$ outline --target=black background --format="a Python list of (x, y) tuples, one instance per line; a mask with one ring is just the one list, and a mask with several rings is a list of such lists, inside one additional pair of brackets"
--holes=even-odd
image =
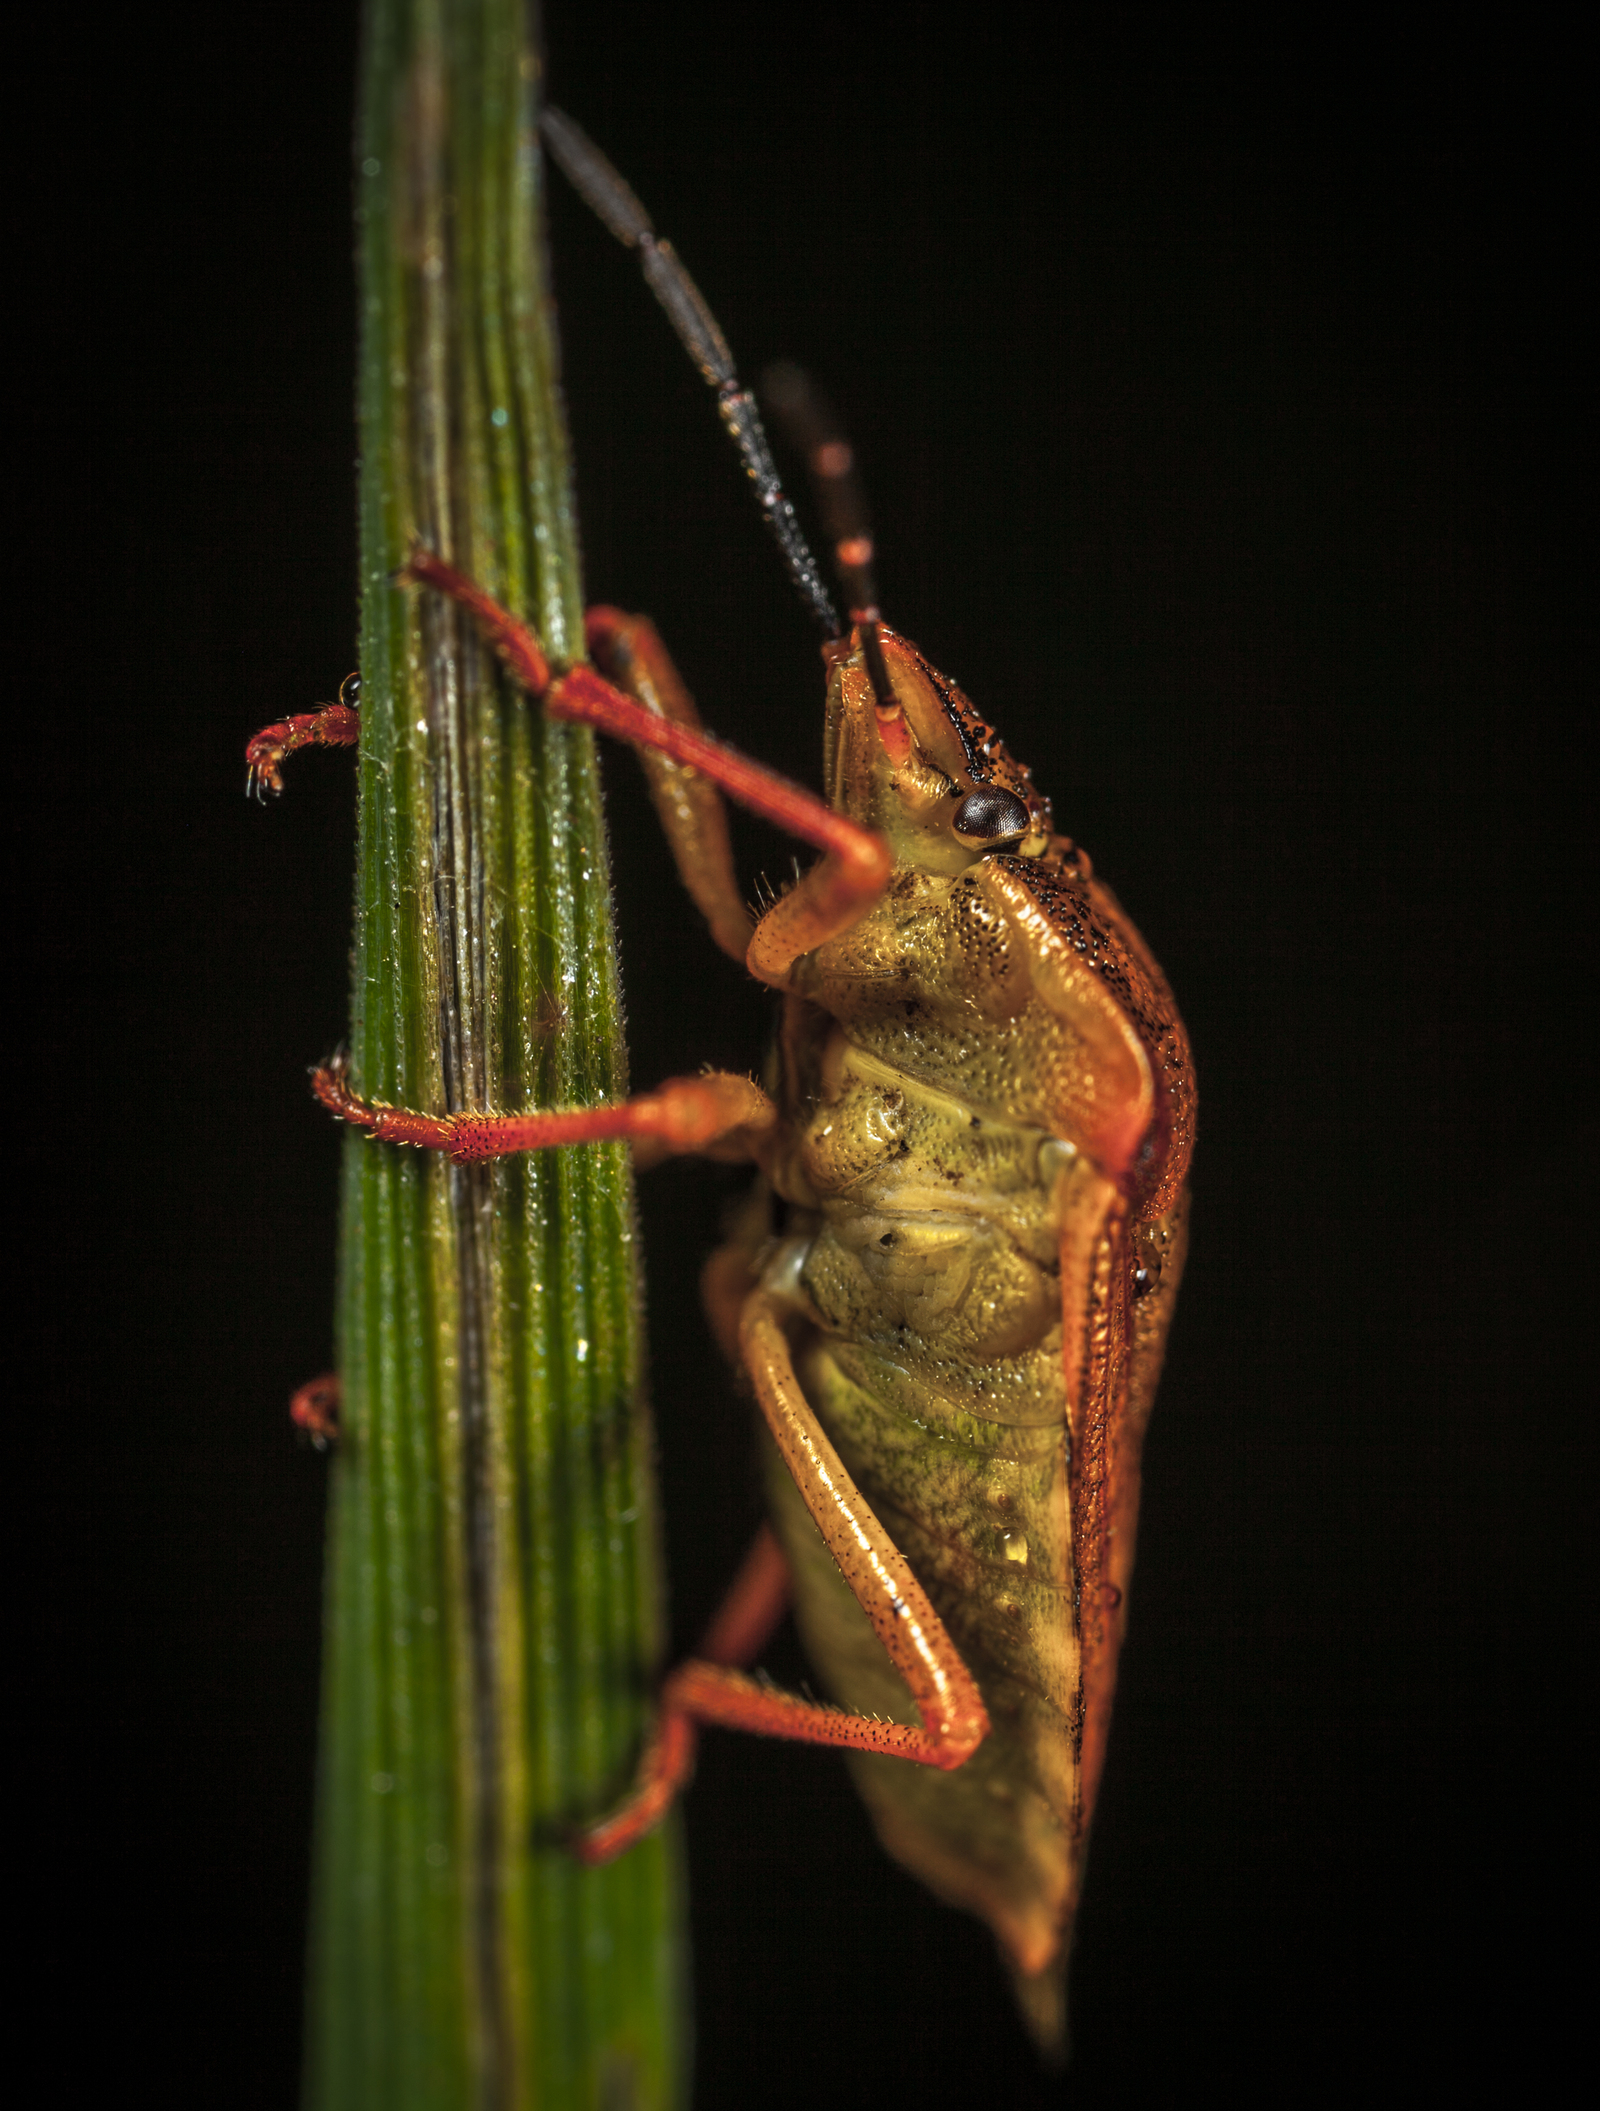
[[(1580, 1816), (1561, 1786), (1581, 1682), (1577, 1553), (1589, 1416), (1560, 1354), (1587, 1306), (1594, 1120), (1575, 974), (1589, 821), (1578, 748), (1578, 569), (1567, 508), (1581, 428), (1574, 55), (1508, 16), (1491, 45), (1340, 18), (986, 8), (721, 12), (550, 2), (551, 92), (610, 150), (694, 270), (749, 372), (791, 354), (825, 378), (859, 443), (875, 505), (886, 611), (995, 718), (1144, 928), (1185, 1008), (1202, 1080), (1193, 1252), (1150, 1448), (1135, 1612), (1074, 1975), (1076, 2063), (1064, 2083), (1034, 2072), (984, 1936), (886, 1866), (832, 1758), (713, 1736), (690, 1800), (701, 2104), (1163, 2104), (1207, 2086), (1279, 2102), (1438, 2087), (1536, 2068), (1562, 2028)], [(289, 2104), (295, 2087), (317, 1667), (324, 1462), (290, 1441), (285, 1396), (329, 1359), (337, 1137), (302, 1085), (343, 1024), (354, 797), (346, 761), (309, 757), (273, 811), (242, 800), (242, 740), (260, 723), (329, 696), (354, 658), (350, 9), (299, 4), (158, 24), (127, 12), (45, 62), (46, 166), (82, 201), (60, 224), (19, 195), (43, 264), (27, 422), (48, 471), (13, 554), (44, 558), (36, 606), (12, 633), (14, 834), (42, 953), (14, 1028), (29, 1082), (11, 1108), (39, 1165), (45, 1356), (13, 1405), (44, 1668), (29, 1700), (50, 1734), (48, 1956), (124, 2072), (170, 2103)], [(654, 613), (714, 726), (814, 782), (821, 670), (704, 394), (628, 261), (555, 184), (554, 239), (590, 596)], [(677, 1645), (694, 1637), (757, 1514), (744, 1420), (698, 1316), (694, 1280), (731, 1188), (719, 1171), (675, 1165), (644, 1184), (652, 1341)], [(693, 926), (627, 755), (605, 758), (636, 1079), (759, 1059), (769, 1005)], [(743, 870), (787, 869), (788, 845), (742, 827)]]

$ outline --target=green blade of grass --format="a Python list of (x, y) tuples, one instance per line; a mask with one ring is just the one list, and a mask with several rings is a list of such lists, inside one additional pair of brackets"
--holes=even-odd
[[(564, 1827), (601, 1811), (626, 1786), (646, 1721), (660, 1625), (654, 1493), (643, 1403), (630, 1167), (622, 1146), (584, 1147), (466, 1169), (350, 1135), (345, 1148), (339, 1315), (343, 1429), (333, 1500), (311, 1983), (307, 2100), (319, 2111), (643, 2110), (679, 2101), (685, 2028), (677, 1840), (670, 1827), (604, 1870), (582, 1870), (561, 1845)], [(368, 0), (358, 154), (362, 736), (351, 1074), (363, 1095), (427, 1111), (585, 1104), (627, 1087), (604, 833), (590, 734), (550, 723), (509, 683), (453, 608), (391, 584), (414, 542), (438, 551), (532, 620), (556, 662), (582, 655), (582, 592), (546, 270), (536, 118), (538, 52), (524, 0)]]

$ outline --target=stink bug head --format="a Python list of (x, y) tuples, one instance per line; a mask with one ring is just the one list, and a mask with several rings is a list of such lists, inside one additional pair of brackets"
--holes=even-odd
[(825, 767), (828, 796), (836, 809), (883, 834), (898, 864), (953, 877), (994, 851), (1035, 858), (1047, 848), (1051, 833), (1050, 805), (954, 682), (934, 668), (911, 643), (880, 623), (875, 627), (894, 702), (886, 708), (875, 691), (861, 627), (822, 648), (829, 671)]
[(875, 547), (854, 452), (828, 403), (801, 369), (782, 363), (765, 376), (765, 398), (807, 460), (853, 629), (830, 637), (822, 649), (829, 674), (825, 768), (829, 798), (837, 811), (885, 836), (897, 864), (953, 877), (993, 851), (1039, 857), (1050, 843), (1050, 806), (958, 687), (880, 620), (874, 576)]

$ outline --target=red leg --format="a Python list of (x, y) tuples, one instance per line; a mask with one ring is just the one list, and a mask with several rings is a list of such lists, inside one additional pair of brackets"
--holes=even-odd
[(722, 1073), (668, 1080), (654, 1092), (619, 1104), (502, 1115), (472, 1114), (433, 1116), (365, 1102), (349, 1089), (342, 1057), (313, 1072), (313, 1092), (332, 1113), (383, 1141), (445, 1151), (462, 1164), (549, 1147), (627, 1137), (642, 1143), (649, 1158), (685, 1152), (737, 1160), (752, 1157), (777, 1120), (773, 1104), (749, 1079)]
[[(794, 960), (856, 922), (881, 894), (891, 868), (890, 854), (883, 840), (793, 783), (706, 734), (651, 625), (607, 609), (592, 610), (586, 624), (591, 649), (638, 692), (631, 697), (585, 665), (556, 676), (532, 631), (437, 555), (418, 549), (400, 576), (444, 593), (468, 611), (515, 679), (556, 716), (594, 726), (632, 744), (647, 762), (652, 790), (684, 881), (724, 949), (741, 956), (757, 977), (782, 988)], [(724, 820), (711, 785), (824, 853), (822, 861), (773, 906), (752, 935), (733, 875)], [(339, 703), (265, 727), (246, 748), (250, 788), (259, 795), (282, 789), (281, 762), (304, 744), (354, 745), (360, 722), (346, 682)]]
[(417, 550), (403, 575), (445, 594), (471, 613), (487, 642), (519, 683), (555, 716), (584, 723), (688, 765), (751, 810), (825, 853), (821, 862), (762, 922), (746, 956), (753, 974), (782, 987), (791, 960), (853, 924), (882, 893), (892, 865), (884, 839), (834, 811), (815, 796), (695, 728), (648, 709), (583, 665), (556, 677), (534, 634), (475, 584), (429, 551)]
[[(697, 1746), (697, 1732), (692, 1714), (675, 1707), (666, 1695), (642, 1757), (635, 1787), (627, 1802), (609, 1818), (576, 1836), (572, 1846), (579, 1859), (592, 1867), (615, 1858), (658, 1824), (691, 1775)], [(721, 1665), (746, 1665), (757, 1656), (787, 1607), (789, 1593), (787, 1565), (769, 1526), (762, 1526), (700, 1646), (698, 1659)]]
[(341, 1399), (341, 1382), (335, 1373), (326, 1373), (300, 1387), (291, 1398), (289, 1412), (292, 1423), (307, 1434), (319, 1449), (325, 1449), (339, 1435), (338, 1412)]
[(789, 1583), (787, 1564), (770, 1526), (761, 1525), (737, 1574), (702, 1641), (698, 1655), (709, 1662), (729, 1666), (747, 1666), (759, 1654), (788, 1607)]
[(339, 702), (321, 707), (314, 713), (296, 715), (261, 730), (247, 743), (247, 791), (259, 798), (282, 792), (281, 762), (289, 755), (305, 745), (352, 746), (358, 742), (360, 721), (355, 699), (359, 689), (359, 678), (353, 674), (342, 683)]
[[(918, 1726), (857, 1716), (767, 1686), (737, 1669), (760, 1649), (769, 1585), (752, 1576), (762, 1544), (759, 1540), (699, 1656), (680, 1665), (665, 1681), (657, 1726), (646, 1749), (634, 1794), (622, 1809), (578, 1840), (580, 1858), (597, 1863), (621, 1852), (660, 1821), (693, 1764), (696, 1724), (708, 1723), (810, 1743), (876, 1752), (951, 1771), (965, 1762), (988, 1733), (989, 1719), (979, 1690), (914, 1573), (844, 1468), (798, 1384), (776, 1301), (760, 1289), (747, 1300), (741, 1328), (742, 1354), (768, 1425), (830, 1550), (918, 1706)], [(773, 1540), (770, 1559), (781, 1565), (782, 1556)]]
[(810, 1742), (886, 1753), (949, 1770), (961, 1765), (988, 1733), (989, 1721), (979, 1690), (910, 1566), (849, 1476), (800, 1387), (784, 1330), (782, 1307), (760, 1289), (748, 1299), (741, 1324), (741, 1350), (764, 1417), (821, 1534), (914, 1700), (921, 1721), (918, 1727), (860, 1717), (769, 1689), (717, 1663), (688, 1661), (668, 1678), (664, 1699), (700, 1720)]
[[(705, 918), (714, 941), (734, 959), (745, 961), (753, 922), (736, 879), (724, 802), (716, 786), (695, 770), (656, 749), (638, 745), (636, 751), (643, 766), (657, 813), (686, 889)], [(657, 715), (699, 732), (698, 710), (650, 620), (600, 605), (585, 612), (585, 639), (592, 660), (612, 682)]]

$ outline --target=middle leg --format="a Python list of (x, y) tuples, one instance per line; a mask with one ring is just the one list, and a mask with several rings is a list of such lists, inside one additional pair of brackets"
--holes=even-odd
[[(699, 771), (657, 748), (635, 743), (656, 811), (685, 888), (705, 919), (712, 938), (725, 953), (743, 963), (754, 925), (736, 880), (725, 805), (716, 784)], [(646, 618), (599, 605), (585, 612), (585, 638), (592, 660), (611, 681), (655, 715), (696, 732), (704, 731), (696, 708), (654, 625)]]
[(471, 1163), (550, 1147), (623, 1138), (633, 1139), (644, 1164), (678, 1152), (739, 1161), (755, 1158), (776, 1124), (777, 1112), (769, 1098), (748, 1078), (719, 1072), (667, 1080), (654, 1091), (620, 1103), (499, 1115), (483, 1114), (429, 1115), (366, 1101), (350, 1089), (342, 1057), (313, 1072), (313, 1093), (330, 1112), (381, 1141), (446, 1152), (456, 1163)]

